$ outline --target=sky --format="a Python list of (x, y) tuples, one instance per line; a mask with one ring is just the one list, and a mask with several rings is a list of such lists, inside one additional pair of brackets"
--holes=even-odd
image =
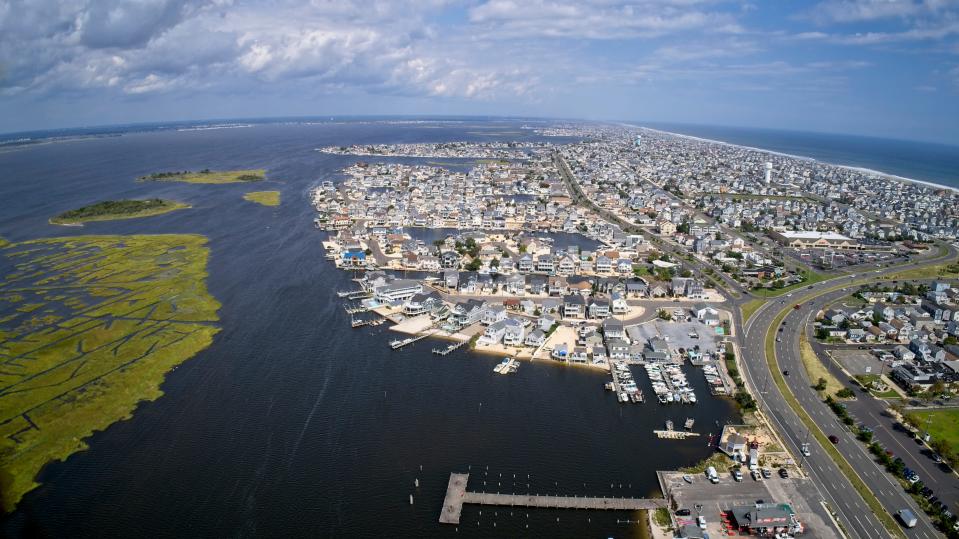
[(0, 0), (0, 132), (141, 122), (243, 117), (357, 115), (487, 115), (687, 123), (846, 133), (959, 144), (959, 0), (641, 0), (628, 2), (615, 0), (365, 0)]

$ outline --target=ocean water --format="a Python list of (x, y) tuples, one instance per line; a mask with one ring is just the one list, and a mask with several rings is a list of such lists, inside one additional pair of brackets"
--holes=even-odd
[(866, 168), (912, 179), (939, 184), (959, 189), (959, 146), (921, 142), (859, 136), (749, 128), (660, 123), (634, 122), (633, 124), (671, 132), (810, 158), (827, 163)]
[[(210, 238), (209, 289), (221, 301), (221, 329), (212, 346), (167, 375), (160, 400), (142, 404), (131, 418), (90, 437), (88, 450), (46, 467), (39, 476), (42, 486), (26, 495), (16, 512), (2, 519), (0, 535), (7, 537), (516, 537), (626, 537), (636, 533), (635, 525), (618, 522), (636, 516), (623, 513), (505, 510), (467, 506), (459, 529), (437, 523), (450, 472), (472, 472), (470, 488), (510, 492), (642, 496), (658, 490), (655, 471), (692, 463), (710, 454), (704, 437), (681, 442), (656, 440), (651, 432), (666, 420), (693, 417), (704, 435), (738, 418), (730, 401), (709, 399), (701, 372), (691, 369), (690, 381), (701, 398), (699, 406), (663, 407), (656, 404), (621, 406), (602, 386), (608, 378), (600, 373), (546, 363), (524, 364), (515, 375), (504, 377), (490, 372), (500, 358), (460, 351), (443, 358), (430, 353), (433, 343), (424, 341), (400, 351), (390, 351), (387, 326), (352, 330), (335, 291), (351, 287), (350, 274), (333, 269), (320, 246), (324, 233), (313, 228), (307, 192), (316, 182), (339, 179), (337, 171), (354, 159), (313, 152), (317, 146), (531, 137), (528, 133), (495, 136), (519, 124), (479, 121), (453, 124), (393, 125), (363, 123), (314, 125), (266, 124), (247, 128), (200, 131), (136, 130), (127, 134), (27, 146), (0, 150), (0, 235), (12, 240), (83, 234), (200, 233)], [(97, 200), (150, 195), (189, 202), (194, 208), (151, 218), (89, 224), (81, 228), (49, 226), (48, 217)], [(253, 186), (134, 182), (136, 177), (156, 170), (267, 168), (269, 181)], [(283, 205), (270, 208), (242, 201), (244, 191), (280, 189)], [(651, 391), (644, 375), (636, 380)]]

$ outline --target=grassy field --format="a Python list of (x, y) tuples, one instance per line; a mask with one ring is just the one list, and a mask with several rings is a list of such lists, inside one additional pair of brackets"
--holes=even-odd
[(801, 359), (810, 381), (814, 384), (821, 378), (826, 379), (826, 388), (819, 393), (822, 395), (833, 395), (845, 386), (826, 368), (821, 359), (817, 355), (808, 341), (804, 332), (799, 339)]
[(775, 330), (788, 313), (788, 309), (784, 309), (774, 320), (767, 333), (765, 343), (765, 357), (775, 383), (792, 410), (797, 414), (809, 431), (830, 456), (883, 525), (891, 536), (903, 538), (904, 536), (897, 523), (879, 501), (874, 494), (845, 459), (834, 444), (829, 441), (826, 435), (798, 401), (789, 388), (778, 366), (775, 353)]
[(860, 384), (867, 388), (873, 396), (883, 399), (900, 399), (903, 397), (892, 388), (891, 383), (886, 380), (881, 381), (891, 388), (882, 392), (870, 389), (872, 384), (877, 381), (880, 381), (880, 376), (876, 374), (862, 374), (855, 377)]
[(959, 264), (951, 263), (944, 263), (944, 264), (920, 268), (905, 270), (892, 275), (890, 279), (906, 280), (913, 279), (933, 279), (943, 277), (954, 277), (959, 276)]
[(916, 425), (922, 430), (928, 430), (933, 439), (942, 439), (948, 441), (953, 448), (959, 448), (959, 409), (939, 409), (937, 410), (909, 411), (908, 415), (914, 419)]
[(787, 286), (780, 289), (768, 289), (764, 288), (757, 290), (750, 290), (753, 295), (764, 297), (778, 297), (796, 290), (829, 279), (829, 275), (816, 272), (810, 270), (805, 273), (806, 279), (802, 282)]
[(280, 205), (281, 197), (279, 191), (255, 191), (253, 192), (249, 192), (243, 195), (243, 198), (248, 201), (257, 203), (266, 206), (276, 206)]
[(179, 202), (159, 199), (150, 199), (146, 200), (121, 200), (100, 202), (65, 212), (49, 220), (50, 224), (63, 225), (73, 225), (87, 222), (139, 218), (163, 214), (181, 209), (190, 208), (188, 204)]
[(217, 330), (219, 304), (206, 290), (208, 248), (204, 237), (193, 235), (128, 236), (83, 236), (35, 240), (7, 245), (0, 252), (10, 267), (0, 284), (0, 462), (0, 501), (4, 510), (11, 511), (24, 494), (37, 486), (34, 478), (44, 465), (86, 448), (84, 438), (130, 416), (139, 402), (153, 400), (162, 394), (159, 387), (168, 371), (210, 345)]
[(766, 299), (753, 299), (746, 303), (741, 307), (742, 313), (743, 322), (745, 323), (762, 305), (766, 303)]
[(140, 177), (137, 181), (171, 181), (201, 184), (220, 184), (253, 182), (265, 179), (265, 169), (245, 169), (241, 170), (213, 171), (209, 170), (196, 171), (162, 172)]

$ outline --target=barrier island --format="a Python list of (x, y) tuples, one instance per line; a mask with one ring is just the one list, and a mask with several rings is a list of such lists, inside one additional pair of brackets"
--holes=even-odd
[(85, 236), (43, 239), (8, 244), (0, 250), (8, 265), (0, 285), (0, 502), (4, 511), (11, 511), (24, 494), (37, 486), (35, 477), (46, 463), (63, 459), (86, 448), (85, 438), (117, 421), (129, 418), (139, 402), (160, 398), (160, 385), (168, 371), (210, 345), (218, 329), (219, 304), (206, 288), (208, 250), (204, 236), (182, 235)]
[(248, 201), (257, 203), (266, 206), (278, 206), (281, 200), (279, 191), (255, 191), (244, 194), (243, 198)]
[(102, 201), (76, 209), (70, 210), (50, 219), (50, 224), (66, 225), (81, 224), (85, 222), (138, 218), (163, 214), (180, 209), (189, 208), (188, 204), (156, 198), (144, 200), (131, 199)]
[(199, 171), (183, 171), (161, 172), (139, 177), (137, 181), (171, 181), (201, 184), (220, 184), (254, 182), (264, 180), (266, 171), (262, 169), (253, 169), (218, 171), (206, 169)]

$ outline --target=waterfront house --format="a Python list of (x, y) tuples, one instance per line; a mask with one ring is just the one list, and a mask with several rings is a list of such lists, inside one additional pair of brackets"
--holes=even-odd
[(606, 344), (609, 351), (608, 357), (612, 360), (625, 360), (630, 358), (630, 344), (625, 340), (618, 338), (607, 338)]
[(479, 300), (474, 299), (470, 299), (465, 302), (454, 304), (450, 318), (453, 323), (463, 327), (479, 322), (482, 318), (486, 310), (486, 303)]
[(361, 248), (352, 248), (342, 252), (342, 263), (347, 266), (354, 267), (366, 266), (366, 254)]
[(612, 270), (612, 261), (608, 256), (602, 255), (597, 258), (595, 264), (595, 273), (610, 273)]
[(569, 346), (565, 343), (560, 343), (555, 346), (551, 355), (554, 359), (566, 361), (569, 353)]
[(486, 327), (483, 334), (477, 342), (481, 344), (498, 344), (502, 340), (507, 328), (507, 319), (502, 319)]
[(578, 346), (574, 347), (572, 353), (570, 353), (568, 358), (571, 363), (588, 364), (589, 360), (587, 348)]
[(523, 344), (525, 336), (525, 329), (523, 324), (521, 321), (514, 318), (508, 318), (502, 321), (505, 323), (505, 330), (503, 336), (503, 344), (509, 346), (519, 346)]
[(427, 294), (421, 293), (415, 294), (404, 303), (403, 310), (404, 314), (408, 316), (414, 316), (430, 312), (442, 306), (442, 301), (439, 295), (435, 291)]
[(607, 361), (608, 359), (607, 351), (605, 345), (597, 344), (592, 347), (592, 354), (594, 363), (599, 363)]
[(411, 280), (397, 279), (384, 285), (376, 287), (373, 291), (374, 297), (377, 301), (383, 304), (392, 304), (405, 301), (422, 291), (422, 285), (417, 281)]
[(538, 347), (542, 345), (545, 341), (546, 337), (542, 329), (536, 328), (527, 335), (525, 339), (525, 345), (533, 347)]

